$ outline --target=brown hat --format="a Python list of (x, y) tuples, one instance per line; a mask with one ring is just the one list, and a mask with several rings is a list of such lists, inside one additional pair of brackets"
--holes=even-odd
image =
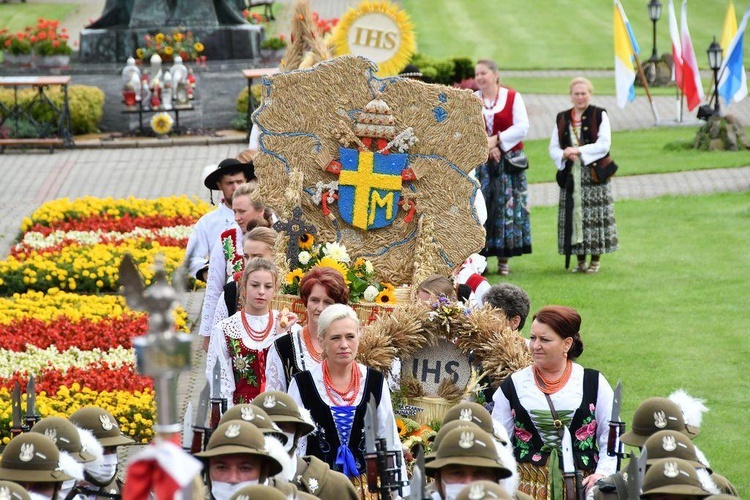
[(207, 459), (214, 457), (233, 454), (245, 454), (260, 457), (269, 465), (269, 477), (282, 472), (282, 465), (277, 459), (270, 455), (266, 447), (264, 436), (254, 424), (240, 420), (230, 420), (218, 426), (213, 432), (209, 440), (206, 451), (193, 455), (198, 458)]
[(69, 416), (68, 420), (80, 428), (91, 431), (95, 437), (103, 447), (117, 446), (122, 445), (131, 444), (136, 441), (126, 436), (121, 432), (116, 420), (112, 414), (102, 408), (94, 406), (88, 406), (78, 410)]
[(265, 435), (270, 435), (278, 439), (282, 444), (286, 444), (288, 438), (276, 424), (271, 419), (267, 413), (261, 408), (251, 404), (237, 404), (231, 408), (220, 418), (219, 425), (232, 420), (239, 420), (249, 422), (253, 424)]
[(229, 158), (220, 162), (213, 171), (206, 173), (204, 170), (204, 185), (210, 190), (214, 190), (219, 189), (217, 185), (222, 176), (230, 173), (243, 172), (247, 181), (249, 181), (256, 178), (254, 171), (254, 167), (252, 162), (248, 163), (243, 163), (235, 158)]
[(513, 498), (504, 488), (497, 483), (485, 480), (480, 481), (476, 481), (469, 484), (460, 491), (455, 500), (484, 500), (497, 499), (512, 500)]
[(283, 423), (289, 423), (296, 424), (302, 436), (309, 434), (315, 430), (315, 425), (309, 417), (305, 419), (305, 416), (297, 404), (288, 394), (278, 391), (268, 391), (260, 394), (251, 401), (251, 404), (263, 409), (267, 414), (276, 424)]
[(229, 500), (253, 500), (257, 499), (270, 500), (287, 500), (289, 497), (274, 487), (265, 485), (252, 485), (243, 487), (231, 496)]
[(642, 447), (649, 436), (661, 430), (674, 430), (682, 433), (692, 440), (697, 434), (697, 429), (686, 426), (679, 406), (669, 399), (660, 397), (653, 397), (642, 402), (635, 411), (631, 430), (623, 434), (619, 439), (624, 443), (631, 446)]
[(641, 496), (660, 494), (672, 494), (690, 496), (695, 496), (703, 498), (707, 497), (711, 494), (703, 489), (695, 468), (687, 461), (677, 458), (668, 458), (660, 460), (653, 464), (647, 472), (644, 477)]
[(444, 422), (435, 436), (431, 448), (432, 452), (425, 456), (425, 462), (429, 462), (435, 459), (437, 455), (437, 452), (444, 437), (451, 431), (457, 428), (461, 428), (482, 429), (475, 423), (470, 421), (460, 420), (454, 420), (449, 422)]
[(494, 431), (494, 426), (492, 417), (489, 411), (480, 404), (473, 402), (463, 402), (449, 409), (443, 419), (443, 424), (448, 422), (457, 420), (470, 421), (478, 425), (481, 429), (497, 438)]
[(53, 441), (59, 450), (67, 452), (76, 462), (85, 463), (93, 461), (96, 457), (87, 451), (81, 441), (79, 432), (75, 425), (66, 419), (61, 417), (50, 416), (43, 419), (38, 422), (31, 428), (30, 432), (35, 432), (46, 435)]
[(11, 500), (32, 500), (27, 490), (18, 484), (8, 481), (0, 481), (0, 499)]
[(479, 429), (471, 429), (460, 427), (448, 432), (442, 439), (434, 460), (426, 464), (425, 468), (428, 474), (433, 474), (446, 465), (462, 465), (495, 469), (500, 480), (509, 477), (513, 474), (502, 462), (499, 457), (494, 439), (491, 435)]
[(683, 434), (677, 431), (669, 430), (656, 432), (645, 441), (644, 447), (647, 451), (647, 464), (652, 465), (662, 458), (679, 458), (687, 461), (696, 468), (702, 468), (707, 469), (711, 472), (704, 464), (700, 462), (696, 452), (695, 445)]
[(4, 449), (0, 463), (0, 479), (24, 482), (41, 482), (46, 483), (67, 481), (74, 478), (62, 471), (59, 461), (60, 453), (55, 444), (49, 437), (38, 433), (27, 433), (19, 435), (12, 439)]

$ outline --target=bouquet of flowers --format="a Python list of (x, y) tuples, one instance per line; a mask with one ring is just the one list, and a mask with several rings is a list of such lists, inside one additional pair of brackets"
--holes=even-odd
[(136, 54), (137, 59), (144, 61), (149, 60), (153, 54), (159, 54), (163, 61), (170, 61), (178, 54), (184, 62), (191, 61), (205, 62), (206, 56), (201, 54), (204, 50), (204, 46), (194, 35), (191, 31), (183, 31), (179, 29), (175, 29), (172, 33), (165, 34), (160, 32), (153, 36), (149, 35), (145, 35), (144, 40), (146, 45), (137, 49)]
[(301, 251), (298, 256), (299, 265), (288, 273), (285, 278), (282, 292), (286, 294), (299, 295), (299, 282), (307, 271), (315, 267), (328, 267), (336, 270), (342, 275), (350, 290), (349, 300), (353, 303), (363, 301), (384, 304), (394, 304), (396, 300), (393, 285), (380, 282), (376, 279), (372, 262), (361, 257), (352, 260), (348, 254), (345, 246), (338, 243), (315, 243), (313, 235), (306, 234), (300, 238), (299, 247)]
[(15, 55), (23, 55), (32, 53), (32, 43), (30, 35), (25, 32), (20, 32), (11, 35), (6, 33), (3, 37), (2, 47), (7, 53)]
[(264, 16), (259, 13), (255, 12), (250, 12), (247, 8), (242, 11), (243, 16), (248, 23), (253, 24), (260, 24), (264, 22)]

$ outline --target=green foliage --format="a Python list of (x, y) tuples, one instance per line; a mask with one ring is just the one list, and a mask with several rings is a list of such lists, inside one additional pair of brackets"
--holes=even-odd
[[(711, 411), (704, 416), (698, 445), (710, 459), (712, 467), (735, 484), (743, 498), (750, 493), (750, 478), (745, 471), (750, 455), (745, 434), (736, 430), (745, 426), (745, 415), (736, 408), (750, 408), (750, 344), (747, 340), (747, 277), (741, 270), (750, 269), (750, 252), (742, 251), (750, 243), (750, 192), (706, 196), (670, 197), (615, 202), (621, 250), (602, 256), (602, 270), (596, 275), (572, 274), (564, 270), (564, 257), (557, 254), (557, 207), (536, 207), (531, 210), (534, 253), (511, 260), (512, 273), (502, 279), (522, 287), (532, 299), (532, 314), (547, 304), (562, 304), (576, 308), (583, 318), (581, 333), (586, 348), (579, 363), (600, 370), (613, 386), (621, 378), (624, 388), (622, 417), (630, 424), (634, 410), (641, 401), (652, 396), (665, 396), (678, 388), (685, 388), (689, 394), (705, 399)], [(496, 269), (496, 260), (490, 259), (490, 273)], [(523, 332), (526, 337), (532, 323), (528, 320)], [(501, 278), (494, 274), (488, 277), (495, 284)]]
[(59, 41), (44, 40), (42, 41), (37, 41), (34, 45), (34, 52), (39, 56), (62, 55), (70, 55), (72, 52), (72, 48), (66, 43), (62, 43)]
[(466, 79), (473, 78), (474, 74), (475, 62), (471, 58), (465, 57), (453, 57), (454, 67), (454, 71), (453, 78), (455, 82), (459, 82)]
[[(98, 131), (98, 124), (103, 115), (104, 93), (100, 88), (77, 85), (68, 87), (69, 105), (71, 117), (72, 134), (84, 134)], [(53, 110), (47, 105), (41, 102), (32, 106), (32, 115), (36, 121), (49, 123), (48, 128), (53, 129)], [(18, 91), (19, 104), (26, 108), (37, 95), (36, 89), (25, 88)], [(57, 87), (53, 87), (44, 92), (47, 96), (58, 108), (62, 108), (63, 94)], [(0, 89), (0, 101), (9, 107), (14, 105), (13, 89)], [(5, 126), (10, 127), (10, 123), (6, 122)]]
[(441, 59), (429, 56), (421, 53), (416, 53), (412, 58), (411, 63), (417, 66), (426, 78), (432, 83), (439, 83), (449, 85), (453, 83), (454, 79), (455, 63), (453, 59), (447, 58)]
[(279, 50), (287, 47), (287, 42), (282, 34), (278, 36), (272, 37), (267, 38), (261, 42), (261, 49)]
[[(247, 114), (249, 104), (247, 87), (244, 87), (239, 93), (236, 99), (236, 108), (237, 112), (243, 114)], [(261, 100), (261, 96), (262, 84), (256, 84), (252, 86), (252, 91), (256, 106), (260, 104)]]

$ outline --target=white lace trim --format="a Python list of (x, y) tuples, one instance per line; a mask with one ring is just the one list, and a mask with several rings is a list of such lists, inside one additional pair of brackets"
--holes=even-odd
[(240, 314), (244, 314), (251, 328), (257, 331), (263, 331), (268, 325), (269, 320), (268, 315), (258, 316), (253, 316), (243, 312), (239, 311), (229, 318), (222, 321), (219, 326), (225, 336), (235, 339), (241, 339), (243, 343), (248, 349), (259, 350), (267, 348), (280, 336), (276, 334), (276, 318), (277, 314), (275, 310), (273, 316), (274, 325), (267, 336), (260, 342), (253, 340), (247, 333), (242, 322)]

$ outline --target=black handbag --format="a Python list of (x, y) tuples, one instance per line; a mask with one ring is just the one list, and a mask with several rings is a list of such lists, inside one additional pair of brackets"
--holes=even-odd
[(593, 162), (589, 165), (592, 181), (596, 184), (606, 183), (610, 177), (614, 176), (618, 169), (617, 164), (608, 156), (607, 156), (597, 161)]
[(504, 154), (504, 164), (506, 173), (514, 175), (525, 171), (529, 166), (528, 158), (524, 150), (511, 151)]

